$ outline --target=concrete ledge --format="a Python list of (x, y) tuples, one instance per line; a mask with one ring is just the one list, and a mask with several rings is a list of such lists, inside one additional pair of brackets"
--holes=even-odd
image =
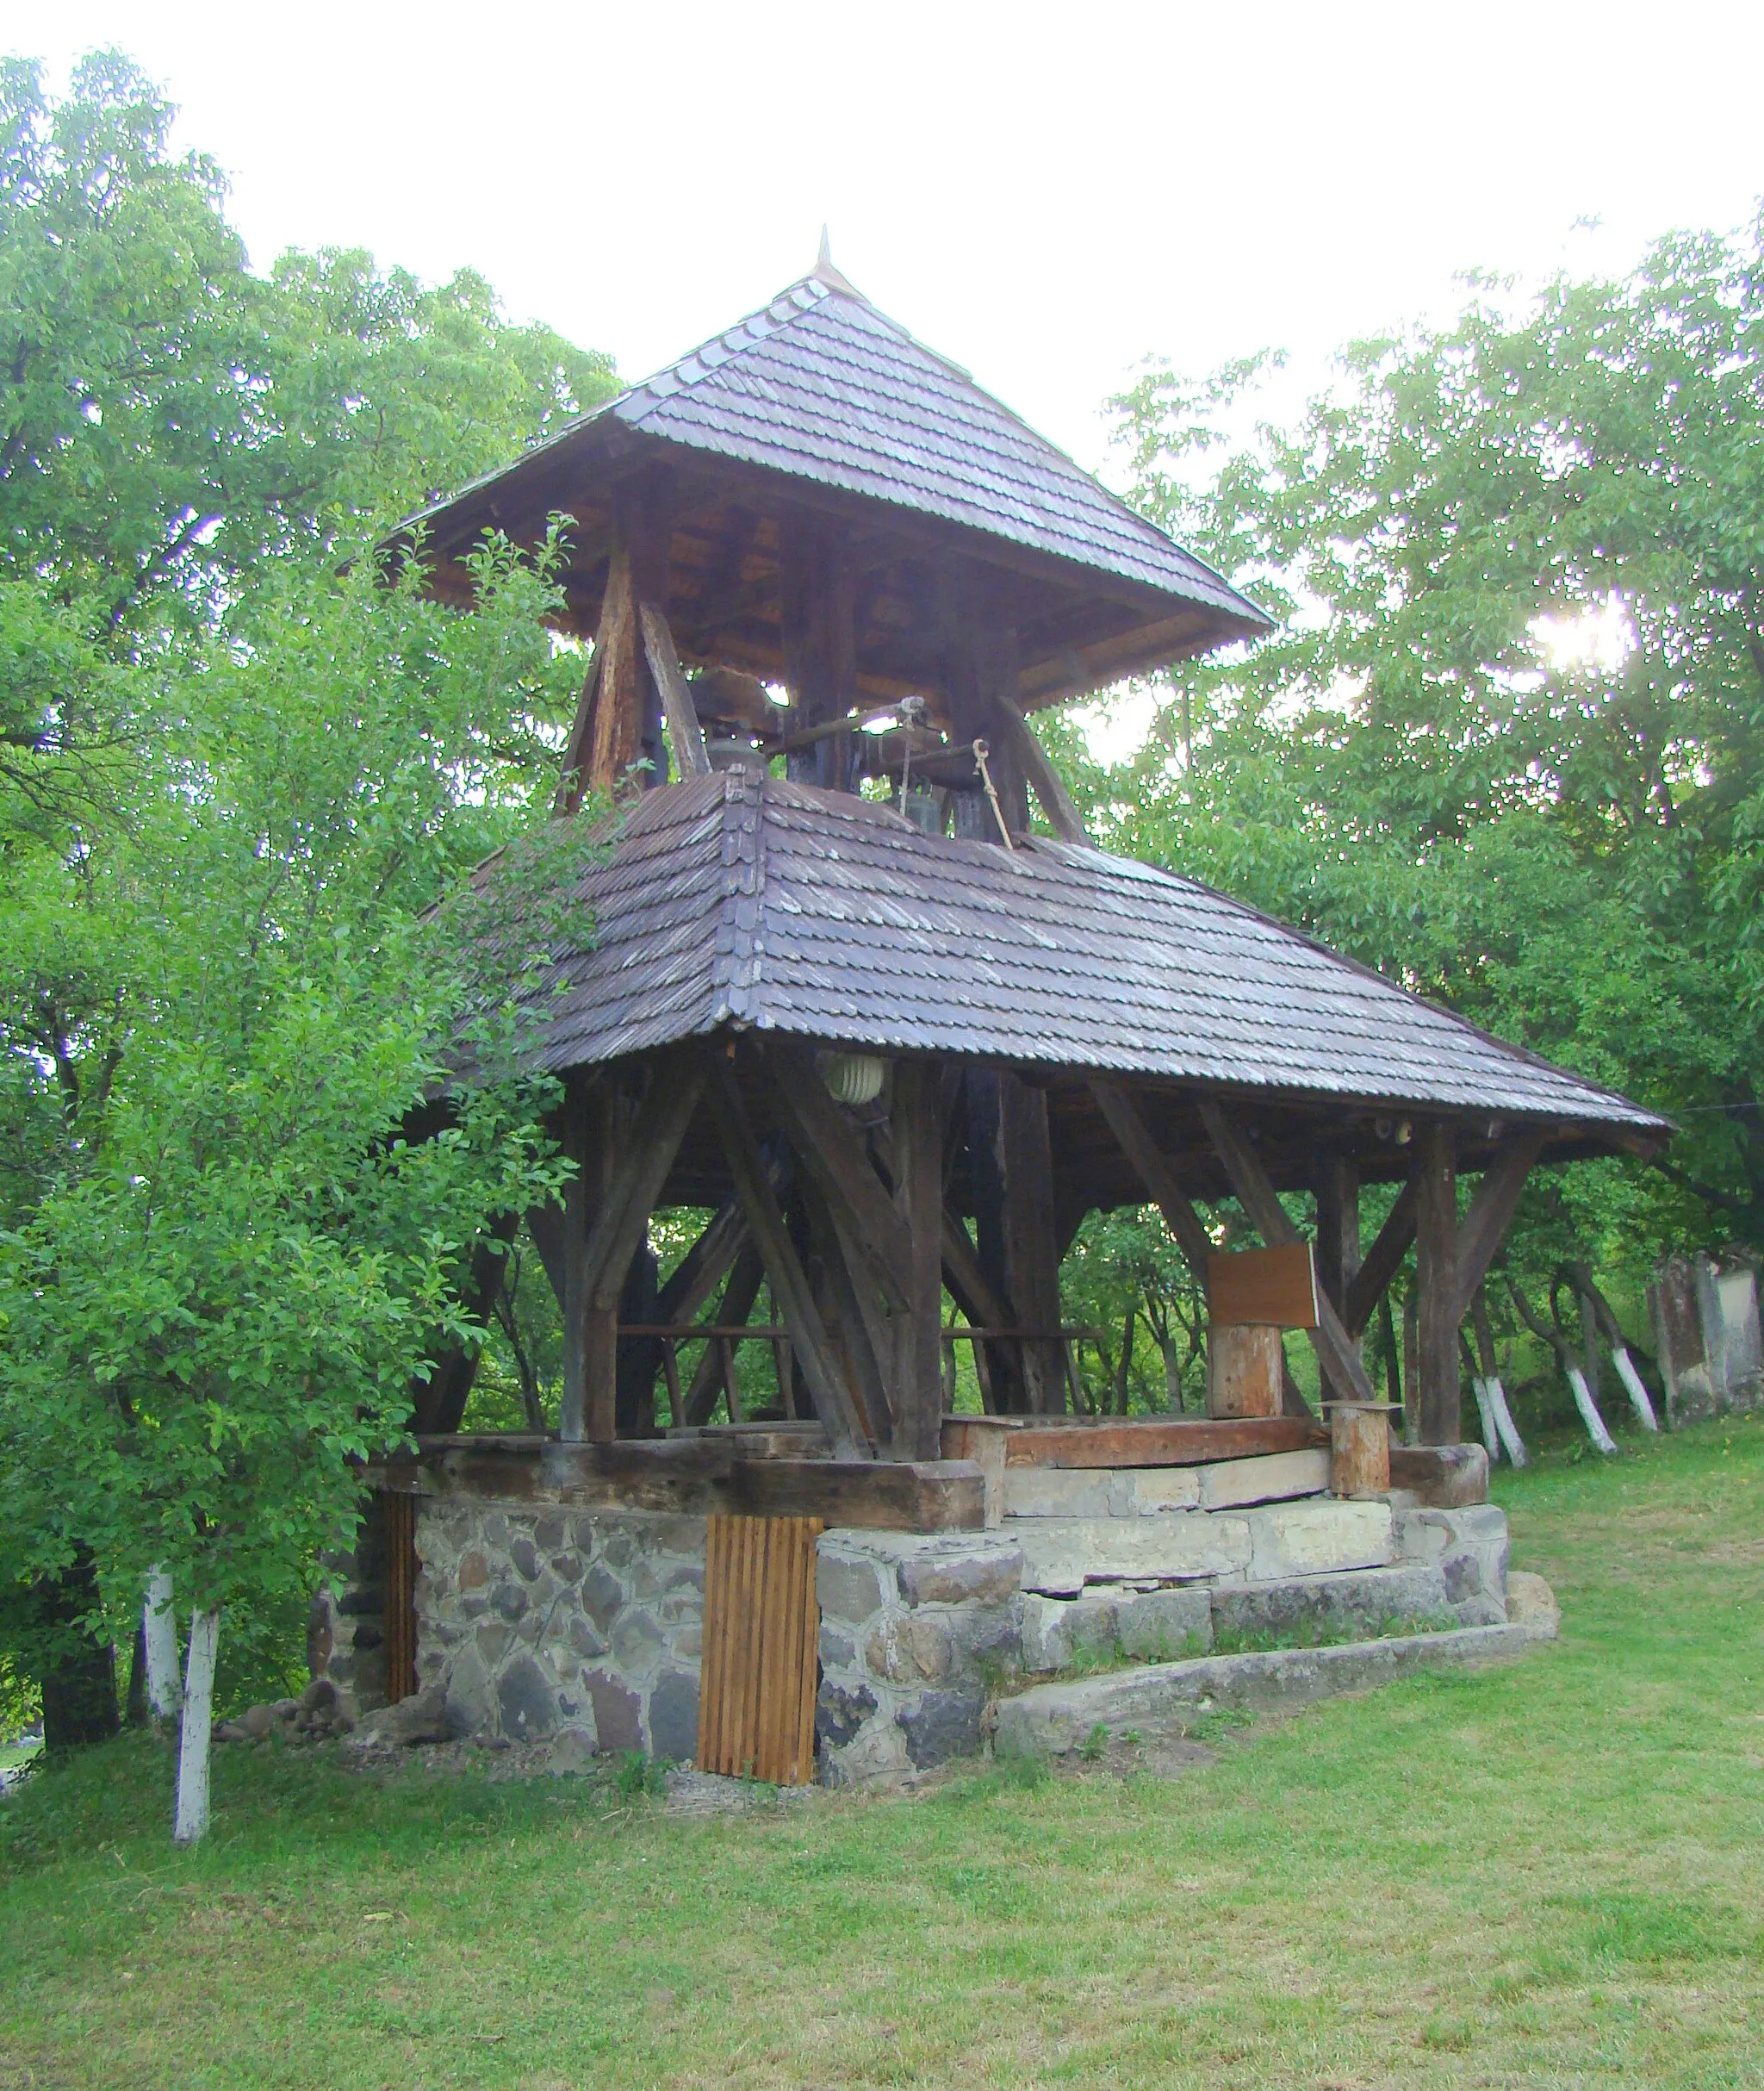
[(1202, 1713), (1221, 1706), (1250, 1708), (1291, 1708), (1337, 1694), (1368, 1690), (1426, 1668), (1479, 1664), (1524, 1654), (1539, 1637), (1525, 1627), (1510, 1625), (1462, 1628), (1320, 1648), (1208, 1657), (1146, 1666), (1077, 1681), (1041, 1685), (998, 1703), (994, 1727), (994, 1747), (1000, 1754), (1062, 1754), (1078, 1748), (1100, 1724), (1113, 1734), (1127, 1727), (1185, 1726)]

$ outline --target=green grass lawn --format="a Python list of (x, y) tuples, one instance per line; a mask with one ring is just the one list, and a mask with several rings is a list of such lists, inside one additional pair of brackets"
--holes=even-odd
[(0, 1811), (0, 2086), (142, 2087), (1092, 2085), (1764, 2085), (1764, 1425), (1748, 1419), (1632, 1448), (1610, 1465), (1558, 1457), (1501, 1483), (1519, 1565), (1547, 1574), (1563, 1605), (1562, 1640), (1512, 1668), (1413, 1682), (1252, 1730), (1177, 1781), (1096, 1774), (1029, 1781), (979, 1771), (913, 1800), (836, 1799), (773, 1817), (685, 1822), (574, 1781), (500, 1786), (405, 1776), (377, 1784), (297, 1758), (221, 1753), (214, 1834), (192, 1856), (169, 1848), (169, 1764), (139, 1737), (34, 1780)]

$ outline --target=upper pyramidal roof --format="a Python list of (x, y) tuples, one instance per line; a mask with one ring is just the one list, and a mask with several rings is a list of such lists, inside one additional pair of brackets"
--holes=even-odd
[[(896, 543), (900, 558), (953, 553), (1008, 570), (1028, 598), (1010, 609), (1020, 632), (1025, 702), (1043, 703), (1267, 629), (1270, 620), (1257, 606), (975, 383), (972, 376), (879, 311), (833, 265), (824, 239), (817, 267), (761, 309), (406, 526), (424, 527), (443, 594), (450, 560), (493, 526), (517, 538), (537, 536), (549, 508), (575, 513), (591, 554), (594, 497), (607, 472), (630, 469), (631, 451), (641, 447), (697, 482), (701, 508), (718, 492), (760, 515), (803, 500)], [(712, 634), (694, 630), (693, 561), (676, 551), (677, 629), (688, 657), (713, 658)], [(860, 640), (860, 668), (877, 691), (919, 682), (910, 660), (866, 662)], [(712, 517), (706, 529), (705, 567), (732, 548)], [(732, 660), (764, 671), (764, 649), (750, 632)], [(883, 625), (916, 621), (883, 614)]]

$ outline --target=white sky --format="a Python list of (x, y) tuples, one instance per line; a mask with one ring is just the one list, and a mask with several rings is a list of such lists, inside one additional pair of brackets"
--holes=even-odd
[(108, 42), (130, 52), (183, 109), (180, 142), (208, 150), (232, 174), (234, 217), (260, 264), (284, 246), (359, 245), (433, 279), (468, 264), (484, 271), (517, 317), (541, 316), (638, 377), (755, 307), (811, 266), (823, 219), (840, 267), (876, 302), (1094, 468), (1105, 457), (1100, 402), (1150, 352), (1194, 372), (1260, 345), (1284, 345), (1308, 384), (1345, 338), (1453, 305), (1456, 271), (1621, 268), (1661, 231), (1741, 223), (1764, 188), (1764, 7), (1720, 4), (1239, 5), (932, 5), (599, 4), (215, 6), (208, 0), (70, 0), (55, 12), (0, 0), (0, 48), (46, 59), (58, 84), (73, 55)]

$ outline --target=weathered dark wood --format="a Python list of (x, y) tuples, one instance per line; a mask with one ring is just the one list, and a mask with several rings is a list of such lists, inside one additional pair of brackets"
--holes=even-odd
[(593, 1311), (586, 1266), (591, 1219), (603, 1196), (612, 1156), (613, 1100), (606, 1086), (576, 1075), (568, 1080), (562, 1116), (561, 1144), (576, 1168), (566, 1188), (557, 1234), (562, 1281), (562, 1383), (559, 1434), (565, 1441), (579, 1441), (591, 1435), (602, 1441), (613, 1437), (616, 1363), (616, 1309)]
[(1544, 1143), (1547, 1129), (1528, 1127), (1506, 1145), (1498, 1157), (1486, 1168), (1457, 1231), (1456, 1254), (1456, 1291), (1454, 1324), (1461, 1321), (1499, 1248), (1528, 1176)]
[(651, 1061), (649, 1088), (609, 1173), (586, 1248), (581, 1279), (593, 1307), (615, 1307), (630, 1264), (705, 1086), (705, 1069), (703, 1061), (671, 1054)]
[[(1199, 1107), (1202, 1123), (1237, 1195), (1252, 1220), (1270, 1246), (1290, 1245), (1302, 1239), (1284, 1210), (1245, 1134), (1214, 1099), (1203, 1098)], [(1376, 1398), (1357, 1347), (1326, 1296), (1319, 1298), (1317, 1326), (1309, 1331), (1325, 1381), (1338, 1397), (1370, 1402)]]
[(811, 1291), (767, 1176), (764, 1162), (731, 1070), (719, 1063), (708, 1091), (722, 1143), (748, 1225), (811, 1391), (817, 1415), (827, 1428), (837, 1454), (845, 1459), (862, 1459), (866, 1450), (852, 1397), (815, 1306)]
[(467, 1443), (421, 1447), (419, 1456), (372, 1464), (363, 1472), (365, 1486), (437, 1497), (618, 1506), (658, 1510), (700, 1513), (717, 1505), (734, 1460), (735, 1447), (725, 1439), (693, 1437), (609, 1443)]
[(908, 1228), (873, 1167), (854, 1129), (829, 1092), (810, 1049), (782, 1041), (767, 1043), (764, 1058), (773, 1076), (767, 1096), (795, 1151), (803, 1172), (811, 1177), (836, 1213), (842, 1227), (857, 1249), (870, 1276), (896, 1309), (905, 1307), (911, 1281), (912, 1245)]
[(1432, 1120), (1416, 1130), (1418, 1344), (1417, 1360), (1419, 1435), (1425, 1445), (1455, 1445), (1459, 1441), (1461, 1375), (1457, 1330), (1464, 1302), (1458, 1280), (1455, 1136), (1449, 1123)]
[(692, 1323), (729, 1269), (746, 1237), (746, 1223), (737, 1201), (731, 1199), (718, 1210), (657, 1293), (655, 1320), (659, 1326)]
[(984, 1480), (981, 1468), (974, 1461), (874, 1461), (841, 1459), (740, 1459), (732, 1461), (727, 1492), (730, 1508), (754, 1516), (803, 1515), (823, 1517), (829, 1526), (856, 1526), (914, 1532), (981, 1529), (984, 1523)]
[(1342, 1316), (1345, 1327), (1357, 1341), (1363, 1335), (1381, 1300), (1388, 1290), (1414, 1239), (1417, 1203), (1415, 1179), (1412, 1173), (1347, 1289), (1346, 1305)]
[(963, 1221), (946, 1208), (942, 1218), (941, 1252), (945, 1283), (961, 1311), (977, 1329), (997, 1329), (1013, 1326), (1016, 1316), (990, 1285)]
[(860, 1280), (866, 1264), (848, 1229), (813, 1179), (804, 1176), (798, 1186), (818, 1261), (823, 1313), (829, 1336), (843, 1356), (864, 1434), (873, 1444), (885, 1445), (892, 1437), (894, 1334), (887, 1310), (877, 1290)]
[(1173, 1418), (1031, 1420), (1009, 1435), (1006, 1453), (1008, 1465), (1076, 1468), (1111, 1468), (1204, 1464), (1328, 1446), (1329, 1432), (1313, 1419), (1278, 1416), (1247, 1419)]
[(1062, 840), (1089, 846), (1090, 839), (1071, 794), (1028, 725), (1020, 707), (1009, 695), (995, 694), (997, 726), (1001, 740), (1035, 795), (1050, 825)]
[[(1004, 1184), (1003, 1230), (1006, 1292), (1025, 1325), (1056, 1329), (1061, 1322), (1059, 1262), (1055, 1227), (1053, 1173), (1046, 1093), (1005, 1071), (999, 1075), (999, 1141)], [(1022, 1367), (1031, 1413), (1051, 1415), (1065, 1411), (1066, 1362), (1062, 1344), (1030, 1341), (1022, 1346)]]
[[(481, 1354), (481, 1343), (450, 1345), (432, 1362), (428, 1380), (417, 1382), (413, 1389), (412, 1429), (417, 1434), (457, 1430), (463, 1416)], [(475, 1322), (488, 1324), (494, 1299), (506, 1267), (507, 1247), (519, 1224), (519, 1216), (510, 1212), (494, 1222), (489, 1238), (474, 1248), (461, 1294), (461, 1307)]]
[[(963, 1074), (964, 1138), (970, 1198), (974, 1215), (976, 1260), (992, 1302), (1008, 1310), (985, 1317), (996, 1326), (1016, 1322), (1018, 1315), (1009, 1298), (1005, 1263), (1003, 1216), (1005, 1192), (999, 1145), (999, 1075), (990, 1067), (969, 1067)], [(1029, 1406), (1020, 1358), (1014, 1346), (997, 1344), (976, 1352), (977, 1368), (991, 1403), (1004, 1413), (1024, 1413)]]
[[(744, 1240), (733, 1262), (715, 1320), (721, 1329), (743, 1326), (748, 1322), (764, 1278), (763, 1262), (751, 1239)], [(707, 1422), (724, 1385), (723, 1354), (717, 1341), (707, 1341), (685, 1399), (685, 1421), (688, 1426), (701, 1426)]]
[(710, 775), (711, 767), (689, 690), (681, 672), (673, 636), (664, 611), (653, 601), (641, 605), (639, 615), (646, 660), (660, 696), (673, 750), (683, 777)]
[(1318, 1280), (1350, 1332), (1358, 1336), (1348, 1316), (1348, 1294), (1362, 1263), (1359, 1171), (1354, 1161), (1338, 1154), (1322, 1158), (1315, 1172), (1314, 1192), (1317, 1221), (1315, 1260)]
[(892, 1151), (898, 1174), (894, 1207), (908, 1247), (906, 1298), (896, 1325), (891, 1453), (896, 1459), (935, 1459), (938, 1454), (942, 1403), (940, 1358), (943, 1228), (942, 1117), (939, 1068), (934, 1061), (901, 1060), (894, 1067), (891, 1105)]
[(1161, 1213), (1204, 1291), (1214, 1244), (1171, 1163), (1159, 1148), (1138, 1103), (1121, 1082), (1093, 1077), (1090, 1083), (1090, 1091), (1114, 1136)]
[(856, 703), (855, 575), (839, 526), (791, 510), (780, 526), (780, 644), (786, 681), (792, 694), (793, 725), (802, 730), (829, 725), (834, 730), (795, 750), (786, 758), (791, 779), (837, 790), (851, 788), (852, 734), (836, 725)]

